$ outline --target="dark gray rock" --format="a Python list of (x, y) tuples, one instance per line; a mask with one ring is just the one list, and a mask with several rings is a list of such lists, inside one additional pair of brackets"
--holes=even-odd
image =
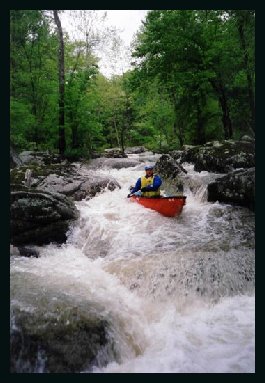
[(238, 141), (214, 141), (201, 146), (185, 146), (183, 151), (173, 151), (168, 154), (162, 155), (155, 165), (155, 169), (165, 180), (164, 184), (168, 189), (171, 185), (176, 191), (176, 186), (186, 183), (184, 173), (187, 173), (181, 164), (185, 163), (194, 163), (194, 171), (207, 171), (211, 173), (224, 173), (228, 174), (222, 178), (218, 178), (208, 186), (208, 201), (212, 202), (217, 201), (242, 205), (254, 210), (255, 198), (255, 141), (246, 139)]
[[(187, 147), (178, 157), (181, 163), (185, 162), (194, 163), (194, 171), (207, 171), (217, 173), (227, 173), (238, 168), (249, 168), (255, 166), (255, 143), (251, 141), (240, 141), (227, 140), (223, 141), (213, 141), (201, 146)], [(173, 158), (176, 153), (173, 153)]]
[(137, 146), (133, 147), (127, 147), (125, 150), (125, 154), (137, 154), (146, 152), (148, 150), (143, 146)]
[(20, 256), (29, 257), (33, 257), (38, 258), (39, 256), (39, 252), (37, 250), (30, 247), (18, 247), (19, 253)]
[(88, 168), (94, 170), (99, 168), (106, 169), (111, 169), (109, 168), (118, 169), (132, 167), (139, 165), (140, 162), (137, 160), (126, 158), (98, 158), (90, 161), (88, 165)]
[(208, 201), (216, 201), (236, 204), (247, 207), (254, 210), (255, 202), (255, 168), (248, 169), (238, 170), (232, 172), (221, 178), (217, 178), (215, 182), (208, 184)]
[[(18, 167), (10, 171), (11, 189), (13, 191), (26, 190), (37, 190), (54, 193), (59, 193), (71, 197), (75, 200), (78, 201), (85, 198), (91, 198), (106, 188), (109, 190), (113, 190), (121, 187), (114, 178), (109, 176), (97, 175), (93, 172), (89, 172), (88, 167), (84, 165), (84, 172), (78, 164), (72, 165), (68, 164), (59, 164), (47, 166), (40, 165), (34, 166), (27, 165)], [(123, 160), (125, 159), (98, 159), (105, 161), (116, 161)], [(28, 176), (30, 173), (30, 183)]]
[[(10, 341), (10, 373), (78, 373), (89, 368), (92, 364), (96, 363), (97, 356), (100, 352), (110, 341), (107, 332), (108, 324), (106, 320), (101, 318), (93, 310), (89, 310), (89, 304), (87, 304), (86, 310), (79, 308), (72, 302), (66, 302), (65, 298), (62, 302), (56, 300), (46, 303), (47, 299), (44, 295), (40, 300), (44, 307), (50, 306), (48, 313), (39, 305), (32, 310), (24, 310), (18, 307), (12, 307), (11, 314), (11, 319), (12, 325)], [(34, 305), (34, 299), (30, 305)], [(101, 358), (101, 363), (105, 362)]]
[(79, 180), (73, 179), (73, 177), (65, 176), (54, 174), (50, 174), (46, 177), (38, 184), (37, 189), (46, 191), (51, 192), (61, 193), (65, 195), (72, 196), (80, 187), (83, 181)]
[(157, 162), (156, 162), (154, 170), (162, 176), (168, 179), (174, 179), (180, 175), (182, 173), (186, 174), (187, 172), (180, 163), (175, 160), (170, 154), (163, 154)]
[(71, 176), (72, 177), (58, 176), (55, 174), (51, 174), (40, 182), (37, 187), (38, 190), (45, 190), (45, 191), (61, 193), (65, 195), (73, 197), (74, 200), (77, 201), (87, 198), (92, 198), (98, 193), (105, 189), (105, 188), (112, 191), (116, 188), (120, 188), (120, 186), (116, 180), (111, 177), (104, 176), (92, 174)]
[(52, 193), (30, 190), (32, 191), (15, 191), (11, 192), (11, 201), (10, 212), (11, 218), (10, 222), (11, 244), (16, 245), (33, 244), (40, 245), (54, 242), (63, 243), (66, 239), (66, 233), (69, 229), (71, 223), (78, 218), (78, 212), (73, 202), (64, 196), (57, 193)]
[(61, 162), (59, 155), (50, 153), (48, 152), (28, 151), (24, 151), (19, 154), (19, 156), (22, 162), (22, 164), (29, 164), (31, 163), (41, 165), (48, 165)]
[(17, 167), (15, 166), (19, 166), (22, 165), (22, 161), (18, 154), (12, 145), (10, 145), (10, 167), (11, 169)]
[(104, 157), (111, 158), (127, 158), (127, 154), (126, 154), (119, 148), (111, 148), (109, 149), (105, 149), (103, 155)]
[(85, 197), (93, 197), (98, 193), (99, 193), (106, 188), (107, 189), (112, 191), (116, 189), (117, 188), (121, 188), (121, 187), (116, 180), (111, 177), (105, 177), (97, 175), (93, 175), (81, 184), (79, 191), (84, 194)]

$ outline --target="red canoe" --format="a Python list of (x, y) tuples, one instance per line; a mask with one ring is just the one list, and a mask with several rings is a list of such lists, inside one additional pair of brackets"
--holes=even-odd
[(182, 211), (184, 204), (185, 206), (186, 200), (186, 196), (178, 196), (164, 197), (150, 198), (137, 196), (133, 195), (130, 199), (137, 202), (147, 208), (149, 208), (155, 210), (161, 214), (168, 217), (173, 217), (179, 215)]

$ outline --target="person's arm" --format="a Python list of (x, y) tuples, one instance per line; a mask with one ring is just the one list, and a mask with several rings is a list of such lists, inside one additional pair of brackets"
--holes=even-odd
[(157, 189), (161, 186), (162, 182), (162, 179), (157, 175), (155, 175), (153, 185), (153, 189), (154, 191), (159, 190)]
[(141, 178), (139, 178), (136, 183), (134, 187), (130, 192), (130, 194), (132, 194), (136, 192), (141, 189)]
[(162, 182), (161, 178), (157, 175), (154, 176), (153, 184), (151, 185), (149, 185), (141, 189), (141, 191), (145, 192), (146, 191), (157, 191), (160, 186), (161, 186)]

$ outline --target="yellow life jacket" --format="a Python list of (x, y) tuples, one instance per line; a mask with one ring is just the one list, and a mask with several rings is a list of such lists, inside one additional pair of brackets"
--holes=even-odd
[[(153, 184), (154, 176), (146, 178), (146, 176), (142, 176), (141, 179), (141, 188), (146, 187)], [(159, 189), (155, 191), (151, 191), (143, 192), (142, 191), (141, 196), (146, 197), (155, 197), (160, 196), (160, 187)]]

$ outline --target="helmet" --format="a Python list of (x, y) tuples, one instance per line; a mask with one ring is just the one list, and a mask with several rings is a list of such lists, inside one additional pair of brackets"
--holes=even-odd
[(154, 166), (150, 165), (146, 166), (145, 165), (145, 170), (153, 170)]

